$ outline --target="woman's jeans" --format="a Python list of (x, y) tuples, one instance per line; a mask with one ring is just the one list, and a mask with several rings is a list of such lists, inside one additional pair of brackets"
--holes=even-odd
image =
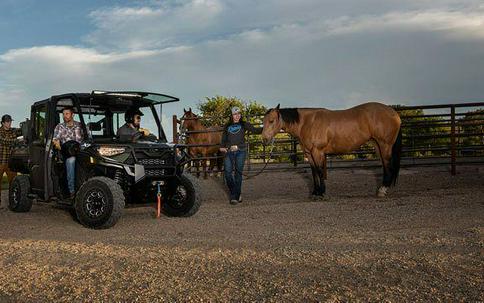
[(231, 151), (227, 152), (224, 161), (224, 170), (225, 180), (230, 192), (230, 200), (238, 200), (241, 194), (242, 178), (242, 174), (245, 162), (246, 155), (246, 151), (239, 150), (233, 152)]

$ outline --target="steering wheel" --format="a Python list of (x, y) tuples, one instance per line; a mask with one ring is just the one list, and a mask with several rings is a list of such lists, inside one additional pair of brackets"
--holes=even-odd
[(75, 156), (79, 153), (80, 149), (80, 143), (74, 140), (69, 140), (61, 145), (61, 153), (64, 159), (66, 159), (70, 157)]

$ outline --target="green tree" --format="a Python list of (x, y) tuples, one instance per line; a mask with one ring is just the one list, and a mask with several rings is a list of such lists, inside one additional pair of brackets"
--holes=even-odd
[(239, 107), (242, 112), (242, 116), (249, 122), (256, 124), (260, 124), (262, 120), (260, 116), (263, 116), (267, 109), (264, 105), (256, 101), (245, 101), (236, 97), (226, 97), (218, 95), (214, 97), (206, 97), (204, 101), (201, 102), (196, 106), (201, 113), (201, 117), (203, 117), (203, 123), (207, 126), (221, 126), (228, 122), (231, 112), (231, 108), (235, 106)]

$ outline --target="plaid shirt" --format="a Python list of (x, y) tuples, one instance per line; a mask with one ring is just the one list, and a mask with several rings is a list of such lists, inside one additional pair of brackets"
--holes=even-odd
[(72, 127), (68, 127), (66, 123), (65, 122), (61, 123), (60, 123), (55, 127), (54, 134), (53, 138), (59, 140), (61, 144), (65, 143), (65, 142), (73, 140), (79, 142), (79, 143), (82, 141), (83, 137), (83, 132), (81, 127), (81, 123), (76, 121), (73, 121), (74, 125)]
[(0, 165), (4, 165), (7, 164), (16, 138), (21, 135), (21, 129), (10, 128), (9, 130), (5, 129), (2, 125), (2, 127), (0, 127)]

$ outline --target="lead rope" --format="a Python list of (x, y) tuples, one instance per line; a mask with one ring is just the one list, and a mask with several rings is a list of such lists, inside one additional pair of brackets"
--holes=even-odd
[(261, 170), (260, 170), (255, 174), (251, 175), (243, 173), (243, 170), (242, 172), (238, 172), (236, 164), (234, 159), (232, 162), (233, 167), (236, 174), (239, 173), (244, 177), (246, 177), (242, 180), (247, 180), (251, 178), (255, 177), (261, 174), (266, 168), (270, 161), (271, 160), (274, 148), (275, 138), (273, 137), (271, 141), (271, 148), (270, 150), (268, 159), (265, 161), (264, 165)]
[(161, 193), (160, 182), (157, 182), (157, 209), (156, 218), (159, 219), (161, 214), (162, 205)]

